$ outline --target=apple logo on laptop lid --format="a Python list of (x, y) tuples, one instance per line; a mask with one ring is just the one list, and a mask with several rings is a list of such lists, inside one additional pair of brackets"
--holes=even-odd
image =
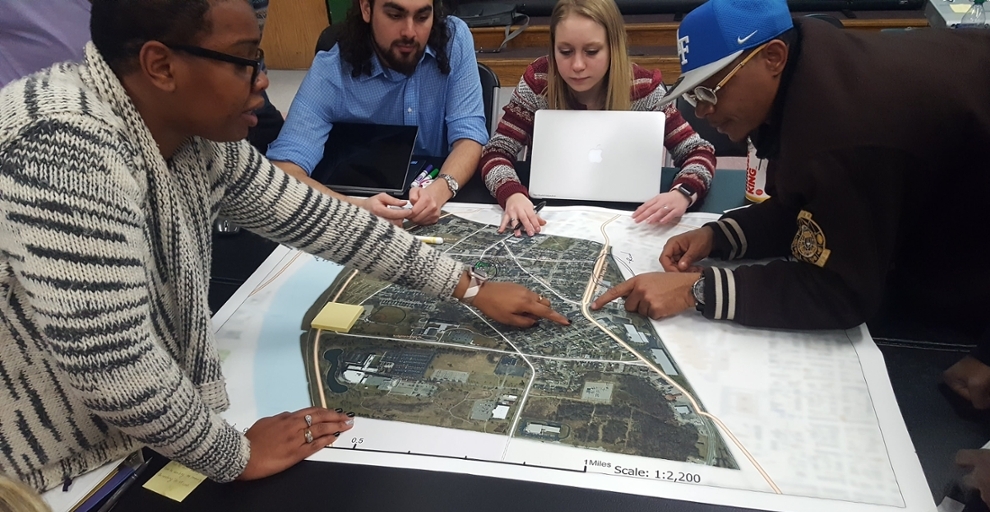
[(589, 162), (594, 163), (602, 163), (602, 155), (603, 151), (600, 145), (588, 151), (588, 158)]

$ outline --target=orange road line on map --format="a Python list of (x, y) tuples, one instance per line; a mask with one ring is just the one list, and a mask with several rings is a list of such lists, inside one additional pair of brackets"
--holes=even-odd
[(596, 287), (596, 282), (604, 270), (609, 250), (609, 239), (605, 227), (619, 216), (615, 216), (601, 225), (601, 231), (604, 241), (602, 250), (597, 260), (591, 277), (582, 299), (582, 314), (591, 322), (623, 347), (631, 352), (641, 361), (657, 373), (672, 386), (679, 390), (689, 401), (698, 414), (711, 420), (724, 430), (726, 434), (736, 445), (764, 478), (776, 494), (783, 494), (779, 488), (751, 454), (720, 419), (705, 411), (690, 393), (666, 374), (661, 368), (657, 367), (655, 363), (649, 360), (608, 329), (596, 321), (590, 314), (589, 306)]
[(327, 409), (327, 404), (325, 395), (323, 391), (323, 383), (319, 368), (318, 355), (319, 345), (319, 341), (322, 331), (321, 329), (317, 329), (314, 345), (313, 355), (315, 371), (315, 375), (319, 392), (322, 407)]
[[(594, 291), (596, 279), (603, 270), (610, 247), (608, 243), (609, 239), (605, 229), (607, 225), (619, 216), (616, 216), (602, 224), (601, 231), (605, 242), (598, 258), (582, 301), (582, 314), (591, 322), (638, 358), (642, 362), (656, 372), (666, 381), (681, 392), (687, 398), (698, 414), (709, 419), (720, 426), (769, 484), (776, 494), (783, 494), (770, 477), (749, 452), (720, 419), (704, 411), (694, 397), (652, 362), (648, 360), (609, 330), (592, 318), (588, 309), (590, 298)], [(318, 359), (319, 341), (322, 330), (318, 329), (314, 340), (313, 355), (314, 371), (322, 407), (326, 408), (327, 404)], [(336, 302), (353, 279), (359, 273), (354, 269), (331, 302)], [(289, 263), (273, 277), (258, 287), (255, 291), (259, 290), (277, 278), (280, 273), (292, 263), (298, 255), (298, 252)], [(420, 226), (415, 226), (409, 229), (414, 229)]]
[(350, 283), (359, 272), (356, 270), (352, 270), (350, 275), (347, 279), (343, 284), (338, 292), (332, 299), (330, 302), (336, 302)]
[(288, 263), (283, 266), (270, 278), (266, 281), (261, 284), (252, 291), (249, 296), (253, 296), (278, 278), (302, 253), (301, 251), (297, 251), (293, 256)]

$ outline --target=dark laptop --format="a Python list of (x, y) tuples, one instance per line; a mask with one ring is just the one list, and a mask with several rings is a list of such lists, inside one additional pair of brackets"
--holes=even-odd
[(394, 195), (403, 195), (409, 183), (426, 164), (420, 159), (412, 159), (418, 130), (418, 126), (387, 125), (340, 122), (334, 123), (324, 148), (324, 156), (310, 176), (337, 193), (371, 195), (383, 192)]

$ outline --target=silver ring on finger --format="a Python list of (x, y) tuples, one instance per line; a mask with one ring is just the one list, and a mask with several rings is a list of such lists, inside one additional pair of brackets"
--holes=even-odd
[(669, 210), (670, 208), (669, 206), (665, 205), (663, 205), (662, 208), (665, 209)]
[(307, 427), (311, 427), (312, 425), (312, 416), (309, 414), (308, 414), (304, 416), (304, 419)]
[(307, 429), (304, 433), (305, 440), (307, 444), (309, 444), (313, 443), (314, 439), (311, 430)]

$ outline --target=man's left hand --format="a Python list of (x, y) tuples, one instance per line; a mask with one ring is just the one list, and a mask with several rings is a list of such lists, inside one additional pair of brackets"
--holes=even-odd
[(620, 297), (625, 297), (625, 310), (636, 312), (655, 320), (675, 315), (696, 306), (691, 287), (700, 277), (700, 273), (675, 273), (653, 272), (638, 275), (608, 290), (592, 303), (592, 310), (598, 310), (606, 304)]
[(408, 220), (417, 225), (430, 225), (435, 224), (439, 220), (441, 212), (441, 207), (450, 199), (451, 195), (450, 191), (445, 181), (441, 179), (434, 182), (425, 188), (419, 187), (414, 187), (410, 189), (409, 196), (409, 200), (413, 206), (410, 216)]
[(990, 408), (990, 367), (972, 356), (966, 356), (944, 372), (943, 379), (946, 385), (961, 396), (972, 403), (973, 407), (981, 410)]
[(990, 506), (990, 450), (978, 449), (971, 449), (969, 450), (960, 450), (955, 457), (956, 464), (971, 471), (963, 478), (963, 487), (979, 490), (983, 502)]

